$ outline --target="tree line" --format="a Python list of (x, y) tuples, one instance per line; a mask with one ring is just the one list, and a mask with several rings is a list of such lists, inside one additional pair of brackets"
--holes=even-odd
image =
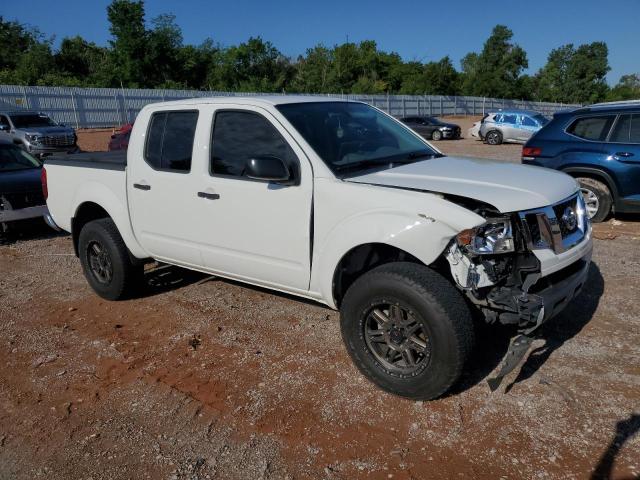
[(480, 51), (467, 54), (461, 61), (461, 69), (457, 70), (449, 56), (430, 62), (404, 61), (398, 53), (380, 50), (375, 41), (347, 42), (331, 47), (318, 44), (296, 58), (285, 57), (270, 41), (255, 36), (238, 45), (224, 46), (209, 39), (198, 45), (184, 44), (181, 29), (171, 14), (160, 15), (147, 22), (143, 0), (115, 0), (106, 8), (111, 36), (108, 46), (101, 46), (77, 36), (63, 38), (58, 48), (53, 47), (53, 38), (48, 38), (37, 29), (0, 16), (0, 84), (97, 87), (162, 88), (256, 92), (464, 95), (584, 104), (605, 100), (640, 98), (640, 74), (624, 75), (616, 86), (610, 88), (605, 78), (609, 70), (607, 45), (603, 41), (580, 45), (567, 44), (551, 51), (545, 65), (534, 75), (524, 73), (528, 66), (527, 52), (513, 41), (513, 32), (504, 25), (496, 25)]

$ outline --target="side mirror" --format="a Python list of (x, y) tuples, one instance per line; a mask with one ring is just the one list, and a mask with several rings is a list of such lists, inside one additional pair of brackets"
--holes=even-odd
[(269, 155), (250, 158), (246, 163), (245, 168), (244, 175), (249, 178), (257, 180), (267, 181), (276, 183), (285, 184), (292, 180), (291, 172), (283, 160), (277, 157)]

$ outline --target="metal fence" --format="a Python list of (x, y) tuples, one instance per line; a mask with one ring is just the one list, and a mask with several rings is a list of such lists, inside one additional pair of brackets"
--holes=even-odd
[[(96, 88), (53, 87), (0, 85), (0, 110), (28, 109), (47, 113), (57, 122), (80, 128), (112, 127), (133, 121), (141, 108), (150, 103), (190, 98), (218, 96), (263, 95), (259, 93), (251, 93), (179, 90), (130, 89)], [(412, 95), (363, 95), (315, 94), (319, 96), (364, 101), (396, 116), (423, 115), (480, 115), (493, 110), (509, 108), (535, 110), (549, 116), (559, 110), (578, 107), (577, 105), (464, 96)]]

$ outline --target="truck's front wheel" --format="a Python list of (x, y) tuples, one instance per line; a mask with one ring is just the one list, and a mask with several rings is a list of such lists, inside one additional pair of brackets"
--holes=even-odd
[(428, 400), (441, 396), (457, 381), (473, 346), (473, 326), (468, 308), (458, 291), (438, 273), (424, 266), (411, 263), (398, 262), (380, 266), (363, 275), (348, 289), (341, 307), (341, 328), (344, 341), (351, 358), (362, 373), (370, 380), (384, 390), (411, 399)]
[(142, 279), (143, 266), (134, 264), (130, 258), (128, 250), (121, 237), (114, 222), (107, 217), (89, 222), (83, 227), (79, 235), (78, 250), (83, 270), (88, 282), (96, 293), (107, 300), (118, 300), (131, 296)]

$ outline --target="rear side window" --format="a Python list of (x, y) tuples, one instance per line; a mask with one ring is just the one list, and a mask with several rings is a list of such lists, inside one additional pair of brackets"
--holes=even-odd
[(605, 140), (615, 118), (615, 115), (606, 116), (583, 117), (574, 121), (567, 130), (568, 133), (583, 139), (594, 141), (603, 141)]
[(246, 163), (249, 159), (261, 156), (275, 156), (294, 167), (297, 163), (297, 157), (289, 145), (271, 123), (264, 117), (255, 113), (243, 111), (222, 111), (215, 114), (212, 141), (212, 148), (210, 170), (212, 175), (221, 175), (241, 177), (244, 173)]
[(181, 172), (190, 172), (193, 146), (198, 116), (198, 111), (155, 112), (151, 117), (145, 149), (145, 160), (153, 169)]
[(516, 124), (516, 115), (504, 115), (503, 118), (503, 123), (510, 124)]

